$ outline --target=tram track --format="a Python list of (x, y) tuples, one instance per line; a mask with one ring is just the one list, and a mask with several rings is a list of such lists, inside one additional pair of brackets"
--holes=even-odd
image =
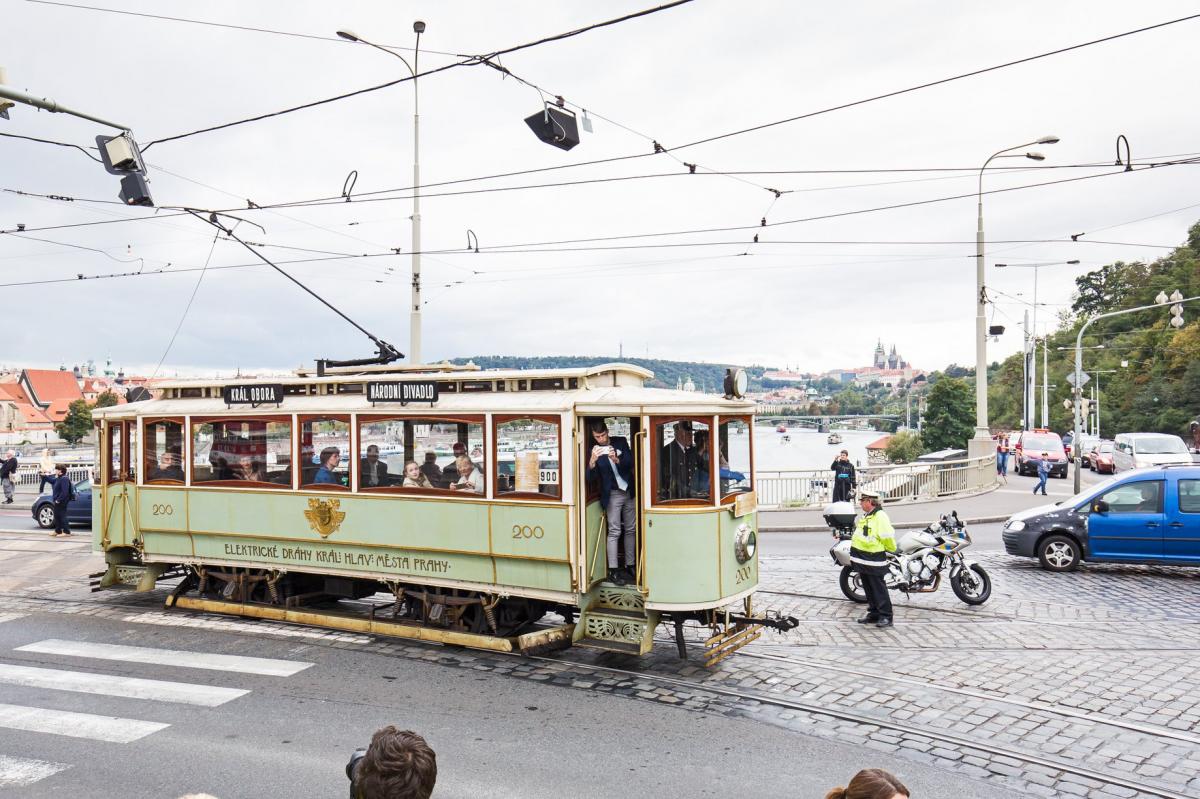
[(1195, 799), (1194, 794), (1181, 793), (1162, 786), (1141, 783), (1121, 776), (1074, 764), (1055, 758), (1033, 754), (1009, 747), (981, 741), (948, 731), (880, 718), (849, 710), (829, 707), (761, 692), (722, 686), (651, 673), (539, 656), (508, 655), (556, 666), (590, 671), (594, 674), (622, 675), (634, 680), (645, 681), (777, 707), (926, 738), (991, 755), (1000, 756), (1134, 791), (1140, 794), (1168, 799)]

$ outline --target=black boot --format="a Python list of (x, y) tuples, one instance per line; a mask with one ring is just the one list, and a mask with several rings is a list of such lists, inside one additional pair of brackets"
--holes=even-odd
[(879, 617), (874, 614), (869, 613), (857, 619), (857, 623), (864, 624), (870, 624), (875, 623), (879, 621)]
[(622, 570), (618, 568), (610, 568), (608, 571), (608, 581), (618, 586), (623, 586), (627, 584), (627, 581)]
[(631, 565), (627, 565), (620, 570), (624, 576), (627, 583), (634, 583), (637, 581), (635, 567)]
[(877, 627), (882, 628), (893, 627), (893, 622), (892, 618), (888, 617), (881, 617), (874, 623)]

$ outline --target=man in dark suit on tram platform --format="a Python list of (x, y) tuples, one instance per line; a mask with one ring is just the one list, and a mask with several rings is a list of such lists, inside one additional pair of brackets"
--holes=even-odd
[[(598, 482), (600, 504), (605, 510), (608, 524), (607, 545), (608, 579), (618, 585), (624, 585), (635, 580), (635, 561), (636, 500), (633, 453), (627, 440), (619, 436), (610, 436), (606, 423), (602, 418), (589, 425), (593, 441), (587, 468), (587, 480)], [(623, 568), (619, 561), (619, 548), (623, 548), (625, 562)]]

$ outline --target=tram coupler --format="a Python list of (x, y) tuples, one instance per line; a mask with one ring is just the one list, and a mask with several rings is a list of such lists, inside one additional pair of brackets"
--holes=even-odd
[(799, 620), (793, 616), (784, 616), (774, 610), (766, 610), (763, 617), (757, 617), (734, 615), (729, 616), (729, 622), (733, 624), (746, 625), (759, 625), (771, 628), (779, 632), (787, 632), (799, 626)]

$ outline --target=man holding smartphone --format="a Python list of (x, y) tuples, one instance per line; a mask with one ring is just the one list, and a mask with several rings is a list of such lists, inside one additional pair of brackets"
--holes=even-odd
[[(608, 580), (619, 586), (634, 581), (636, 509), (633, 453), (625, 437), (610, 436), (606, 423), (601, 419), (592, 423), (590, 429), (594, 443), (588, 460), (587, 480), (598, 480), (601, 506), (606, 512), (608, 527), (607, 546)], [(625, 559), (624, 568), (619, 564), (619, 544), (623, 544)]]

